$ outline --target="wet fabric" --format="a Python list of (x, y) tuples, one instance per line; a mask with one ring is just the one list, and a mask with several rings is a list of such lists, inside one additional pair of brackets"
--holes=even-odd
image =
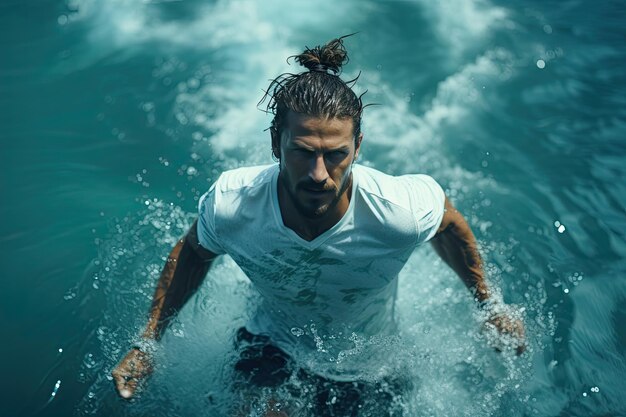
[(390, 176), (373, 169), (358, 165), (353, 167), (353, 185), (349, 208), (339, 222), (312, 241), (306, 241), (283, 224), (277, 196), (278, 165), (237, 169), (223, 173), (199, 203), (198, 237), (203, 247), (217, 254), (229, 254), (250, 279), (264, 300), (247, 326), (252, 333), (268, 335), (273, 343), (316, 373), (337, 379), (351, 380), (359, 377), (363, 367), (381, 360), (373, 344), (365, 343), (369, 337), (395, 335), (394, 309), (398, 275), (416, 246), (430, 240), (442, 220), (445, 196), (442, 189), (432, 178), (425, 175)]
[[(403, 416), (402, 400), (412, 385), (404, 378), (386, 378), (379, 381), (336, 381), (325, 378), (298, 367), (287, 354), (272, 344), (267, 336), (254, 335), (242, 327), (237, 333), (235, 341), (236, 348), (239, 352), (240, 358), (236, 364), (235, 389), (248, 392), (252, 389), (266, 390), (266, 396), (257, 407), (262, 408), (272, 404), (279, 404), (278, 409), (282, 409), (289, 415), (307, 415), (319, 417), (333, 416), (352, 417), (378, 416)], [(242, 409), (250, 404), (241, 404)]]

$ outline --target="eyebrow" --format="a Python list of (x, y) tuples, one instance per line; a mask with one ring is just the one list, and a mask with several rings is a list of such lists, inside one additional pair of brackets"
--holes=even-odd
[[(296, 141), (292, 141), (290, 145), (287, 146), (288, 148), (293, 149), (301, 149), (309, 151), (313, 151), (313, 148), (309, 146), (302, 144), (301, 144)], [(348, 152), (350, 151), (350, 147), (346, 145), (344, 145), (334, 148), (329, 148), (324, 150), (325, 153), (339, 151), (343, 151)]]

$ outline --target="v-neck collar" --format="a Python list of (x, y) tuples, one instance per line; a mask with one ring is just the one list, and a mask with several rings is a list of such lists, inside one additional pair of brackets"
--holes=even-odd
[(348, 208), (339, 221), (329, 229), (324, 232), (312, 240), (308, 241), (299, 236), (296, 232), (285, 225), (283, 221), (278, 198), (278, 178), (280, 169), (276, 169), (272, 177), (270, 190), (274, 216), (278, 229), (280, 230), (292, 240), (299, 245), (311, 250), (315, 249), (325, 242), (328, 238), (335, 234), (343, 228), (346, 223), (348, 223), (353, 216), (357, 183), (357, 176), (352, 168), (352, 179), (351, 196)]

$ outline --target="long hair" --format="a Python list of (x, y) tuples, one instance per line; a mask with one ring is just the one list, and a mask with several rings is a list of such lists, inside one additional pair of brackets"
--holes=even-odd
[(258, 104), (260, 106), (267, 100), (266, 112), (274, 115), (270, 128), (274, 156), (279, 159), (279, 150), (280, 138), (287, 119), (287, 113), (291, 111), (315, 117), (336, 118), (351, 118), (353, 122), (353, 133), (356, 141), (361, 131), (361, 118), (364, 107), (362, 101), (363, 94), (357, 96), (351, 88), (359, 77), (344, 82), (340, 77), (343, 65), (349, 61), (346, 49), (343, 44), (343, 39), (352, 35), (347, 35), (332, 40), (325, 45), (312, 48), (305, 47), (303, 53), (287, 58), (291, 58), (309, 70), (298, 74), (284, 73), (272, 80), (263, 97)]

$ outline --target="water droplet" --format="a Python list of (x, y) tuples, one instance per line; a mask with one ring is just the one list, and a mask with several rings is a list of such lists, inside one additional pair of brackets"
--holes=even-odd
[(57, 380), (57, 381), (54, 386), (53, 390), (51, 394), (51, 399), (55, 397), (59, 389), (61, 384), (61, 380)]
[(294, 327), (290, 329), (291, 332), (294, 336), (299, 337), (303, 336), (305, 333), (303, 329), (296, 327)]
[(566, 229), (564, 225), (557, 220), (557, 221), (554, 222), (554, 225), (559, 233), (563, 233)]
[(200, 83), (198, 79), (194, 78), (188, 79), (187, 86), (194, 89), (198, 87), (199, 87)]
[(541, 69), (545, 68), (546, 64), (544, 60), (540, 59), (538, 60), (537, 60), (536, 64), (539, 69)]

